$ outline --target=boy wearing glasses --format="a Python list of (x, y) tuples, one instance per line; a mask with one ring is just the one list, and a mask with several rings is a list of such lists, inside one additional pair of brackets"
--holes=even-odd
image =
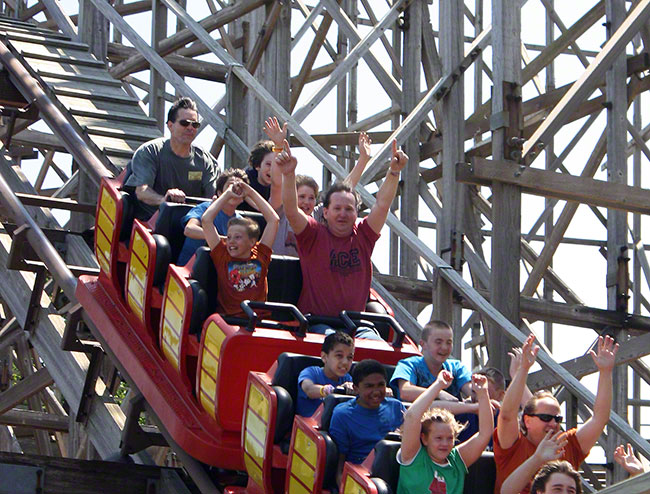
[(185, 97), (176, 101), (169, 110), (167, 125), (171, 137), (155, 139), (144, 144), (137, 149), (130, 164), (131, 172), (123, 185), (135, 188), (135, 193), (139, 203), (136, 212), (136, 218), (146, 221), (156, 212), (161, 203), (166, 202), (184, 203), (186, 196), (211, 197), (215, 194), (215, 183), (218, 173), (217, 163), (209, 153), (192, 144), (200, 126), (196, 104), (189, 98)]
[[(494, 456), (497, 472), (494, 493), (499, 494), (504, 480), (528, 458), (534, 454), (538, 445), (549, 433), (554, 434), (558, 432), (563, 419), (559, 402), (549, 391), (538, 391), (528, 401), (524, 407), (520, 423), (518, 419), (518, 410), (526, 383), (528, 371), (534, 363), (539, 347), (534, 345), (534, 335), (530, 335), (521, 349), (521, 364), (505, 394), (493, 437), (494, 443)], [(568, 461), (574, 468), (578, 468), (600, 436), (609, 419), (612, 397), (612, 373), (618, 346), (611, 337), (599, 337), (597, 352), (589, 352), (599, 371), (599, 377), (593, 415), (581, 427), (571, 429), (564, 434), (566, 444), (562, 455), (559, 459)], [(521, 494), (529, 494), (530, 485), (521, 491)]]

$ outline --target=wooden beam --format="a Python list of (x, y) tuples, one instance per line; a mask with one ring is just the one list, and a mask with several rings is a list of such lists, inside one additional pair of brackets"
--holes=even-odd
[(457, 164), (457, 178), (460, 182), (478, 185), (489, 185), (494, 182), (517, 185), (526, 193), (626, 211), (636, 212), (643, 214), (650, 214), (650, 190), (631, 186), (604, 181), (582, 176), (577, 176), (524, 166), (510, 161), (499, 161), (480, 158), (472, 158), (471, 165), (463, 164)]
[(14, 426), (20, 426), (43, 430), (64, 432), (68, 432), (69, 428), (69, 417), (18, 408), (17, 407), (0, 414), (0, 424)]
[(42, 390), (46, 387), (52, 385), (54, 381), (47, 368), (43, 368), (26, 377), (12, 386), (7, 390), (0, 394), (0, 414), (1, 414), (21, 403)]

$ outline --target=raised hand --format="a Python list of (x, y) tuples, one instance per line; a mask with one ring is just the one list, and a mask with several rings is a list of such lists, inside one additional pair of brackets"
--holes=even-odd
[(482, 392), (488, 393), (488, 380), (486, 376), (481, 374), (472, 374), (472, 387), (474, 391), (478, 394)]
[(437, 377), (437, 378), (434, 384), (437, 383), (441, 385), (441, 389), (445, 389), (450, 386), (453, 381), (453, 376), (449, 371), (445, 370), (441, 370)]
[(644, 473), (645, 469), (641, 462), (634, 454), (631, 444), (627, 443), (627, 451), (623, 445), (617, 446), (614, 453), (614, 460), (620, 465), (632, 476)]
[(553, 431), (548, 431), (537, 447), (535, 454), (542, 464), (560, 458), (564, 453), (564, 448), (568, 442), (565, 432), (559, 431), (553, 434)]
[(390, 168), (391, 172), (400, 172), (406, 165), (409, 159), (407, 155), (400, 149), (398, 149), (396, 140), (393, 140), (392, 145), (392, 155), (390, 163)]
[(604, 337), (600, 336), (598, 341), (597, 354), (592, 350), (589, 352), (596, 366), (598, 367), (599, 371), (607, 371), (612, 370), (615, 364), (615, 356), (619, 347), (618, 343), (615, 343), (614, 339), (609, 336)]
[(235, 198), (245, 198), (247, 190), (246, 187), (251, 187), (244, 182), (240, 180), (234, 180), (228, 187), (224, 193), (228, 199)]
[(286, 121), (281, 127), (276, 117), (270, 117), (264, 122), (263, 130), (269, 139), (273, 141), (276, 147), (282, 147), (287, 134), (287, 125)]
[(286, 175), (296, 171), (295, 170), (297, 165), (297, 160), (291, 153), (288, 141), (284, 138), (283, 145), (284, 150), (276, 156), (275, 161), (282, 175)]
[(370, 156), (372, 140), (366, 132), (360, 132), (358, 141), (359, 155), (359, 159), (369, 159)]
[(535, 336), (534, 334), (530, 334), (523, 345), (520, 350), (521, 353), (520, 357), (516, 357), (516, 351), (514, 356), (511, 352), (509, 355), (515, 360), (518, 360), (518, 368), (524, 367), (527, 372), (530, 368), (535, 362), (537, 353), (539, 352), (539, 347), (536, 345), (534, 345)]

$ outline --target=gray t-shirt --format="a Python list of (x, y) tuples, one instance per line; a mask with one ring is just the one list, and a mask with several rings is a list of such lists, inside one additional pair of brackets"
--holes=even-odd
[[(273, 254), (298, 257), (296, 237), (285, 214), (282, 205), (277, 212), (280, 219), (276, 236), (273, 246), (272, 245)], [(317, 205), (312, 213), (312, 215), (318, 222), (326, 225), (326, 221), (323, 215), (323, 208), (322, 203)]]
[[(134, 154), (131, 164), (132, 172), (124, 185), (135, 187), (143, 185), (147, 185), (160, 195), (164, 195), (168, 189), (177, 188), (183, 190), (187, 196), (210, 198), (215, 194), (215, 182), (218, 175), (218, 169), (217, 164), (211, 154), (192, 144), (189, 157), (180, 157), (173, 152), (168, 138), (159, 138), (148, 142), (139, 147)], [(158, 208), (140, 202), (139, 206), (141, 210), (137, 216), (142, 219), (148, 219)]]

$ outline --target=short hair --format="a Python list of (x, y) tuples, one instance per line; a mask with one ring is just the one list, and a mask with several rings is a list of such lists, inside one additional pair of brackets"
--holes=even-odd
[(338, 181), (330, 186), (325, 195), (323, 207), (328, 208), (332, 194), (339, 192), (343, 192), (350, 193), (354, 196), (355, 206), (358, 210), (360, 203), (360, 199), (358, 193), (348, 183)]
[(499, 369), (492, 367), (486, 367), (476, 372), (476, 374), (483, 375), (493, 382), (496, 387), (500, 390), (505, 390), (505, 378), (503, 374)]
[(313, 189), (315, 196), (318, 196), (319, 187), (315, 179), (309, 176), (305, 175), (297, 174), (295, 178), (296, 178), (296, 189), (302, 186), (307, 186)]
[(328, 335), (324, 340), (321, 350), (324, 354), (329, 354), (337, 344), (342, 344), (354, 348), (354, 339), (348, 334), (341, 331), (336, 331)]
[(454, 415), (449, 410), (438, 408), (431, 408), (424, 413), (421, 419), (421, 432), (426, 435), (434, 422), (447, 424), (451, 425), (453, 434), (455, 439), (467, 426), (467, 423), (463, 424), (457, 421)]
[(167, 121), (175, 122), (176, 120), (177, 114), (180, 109), (186, 109), (195, 111), (198, 113), (197, 105), (191, 98), (187, 97), (181, 97), (174, 102), (169, 110), (168, 115)]
[(451, 326), (447, 323), (443, 321), (439, 320), (432, 320), (427, 323), (424, 327), (422, 331), (420, 339), (424, 341), (428, 340), (429, 337), (432, 331), (438, 329), (449, 330), (453, 332)]
[(544, 390), (539, 390), (534, 393), (532, 397), (528, 400), (524, 406), (521, 417), (520, 424), (520, 428), (524, 435), (528, 434), (524, 419), (525, 416), (535, 413), (538, 401), (545, 398), (551, 398), (557, 402), (556, 398), (550, 391)]
[(375, 374), (380, 374), (384, 377), (385, 381), (387, 378), (385, 369), (381, 363), (373, 359), (365, 359), (356, 364), (356, 365), (352, 371), (352, 375), (353, 383), (356, 387), (360, 384), (363, 379), (370, 375)]
[(566, 475), (572, 478), (575, 482), (576, 494), (582, 494), (582, 480), (579, 474), (568, 461), (562, 460), (555, 460), (547, 463), (540, 468), (534, 478), (531, 485), (530, 494), (536, 494), (545, 490), (547, 482), (552, 474), (557, 473)]
[(245, 171), (239, 168), (229, 168), (220, 174), (216, 181), (215, 186), (216, 192), (220, 194), (223, 190), (228, 180), (233, 177), (238, 178), (244, 182), (248, 184), (250, 183), (248, 176)]
[(255, 221), (250, 218), (236, 216), (230, 219), (227, 225), (228, 229), (232, 226), (243, 226), (246, 230), (247, 235), (252, 239), (259, 240), (260, 236), (260, 230), (259, 225)]
[(252, 168), (257, 169), (259, 168), (265, 156), (269, 153), (273, 153), (273, 148), (274, 144), (273, 141), (267, 140), (261, 140), (256, 143), (252, 148), (249, 155), (248, 159), (248, 163)]

